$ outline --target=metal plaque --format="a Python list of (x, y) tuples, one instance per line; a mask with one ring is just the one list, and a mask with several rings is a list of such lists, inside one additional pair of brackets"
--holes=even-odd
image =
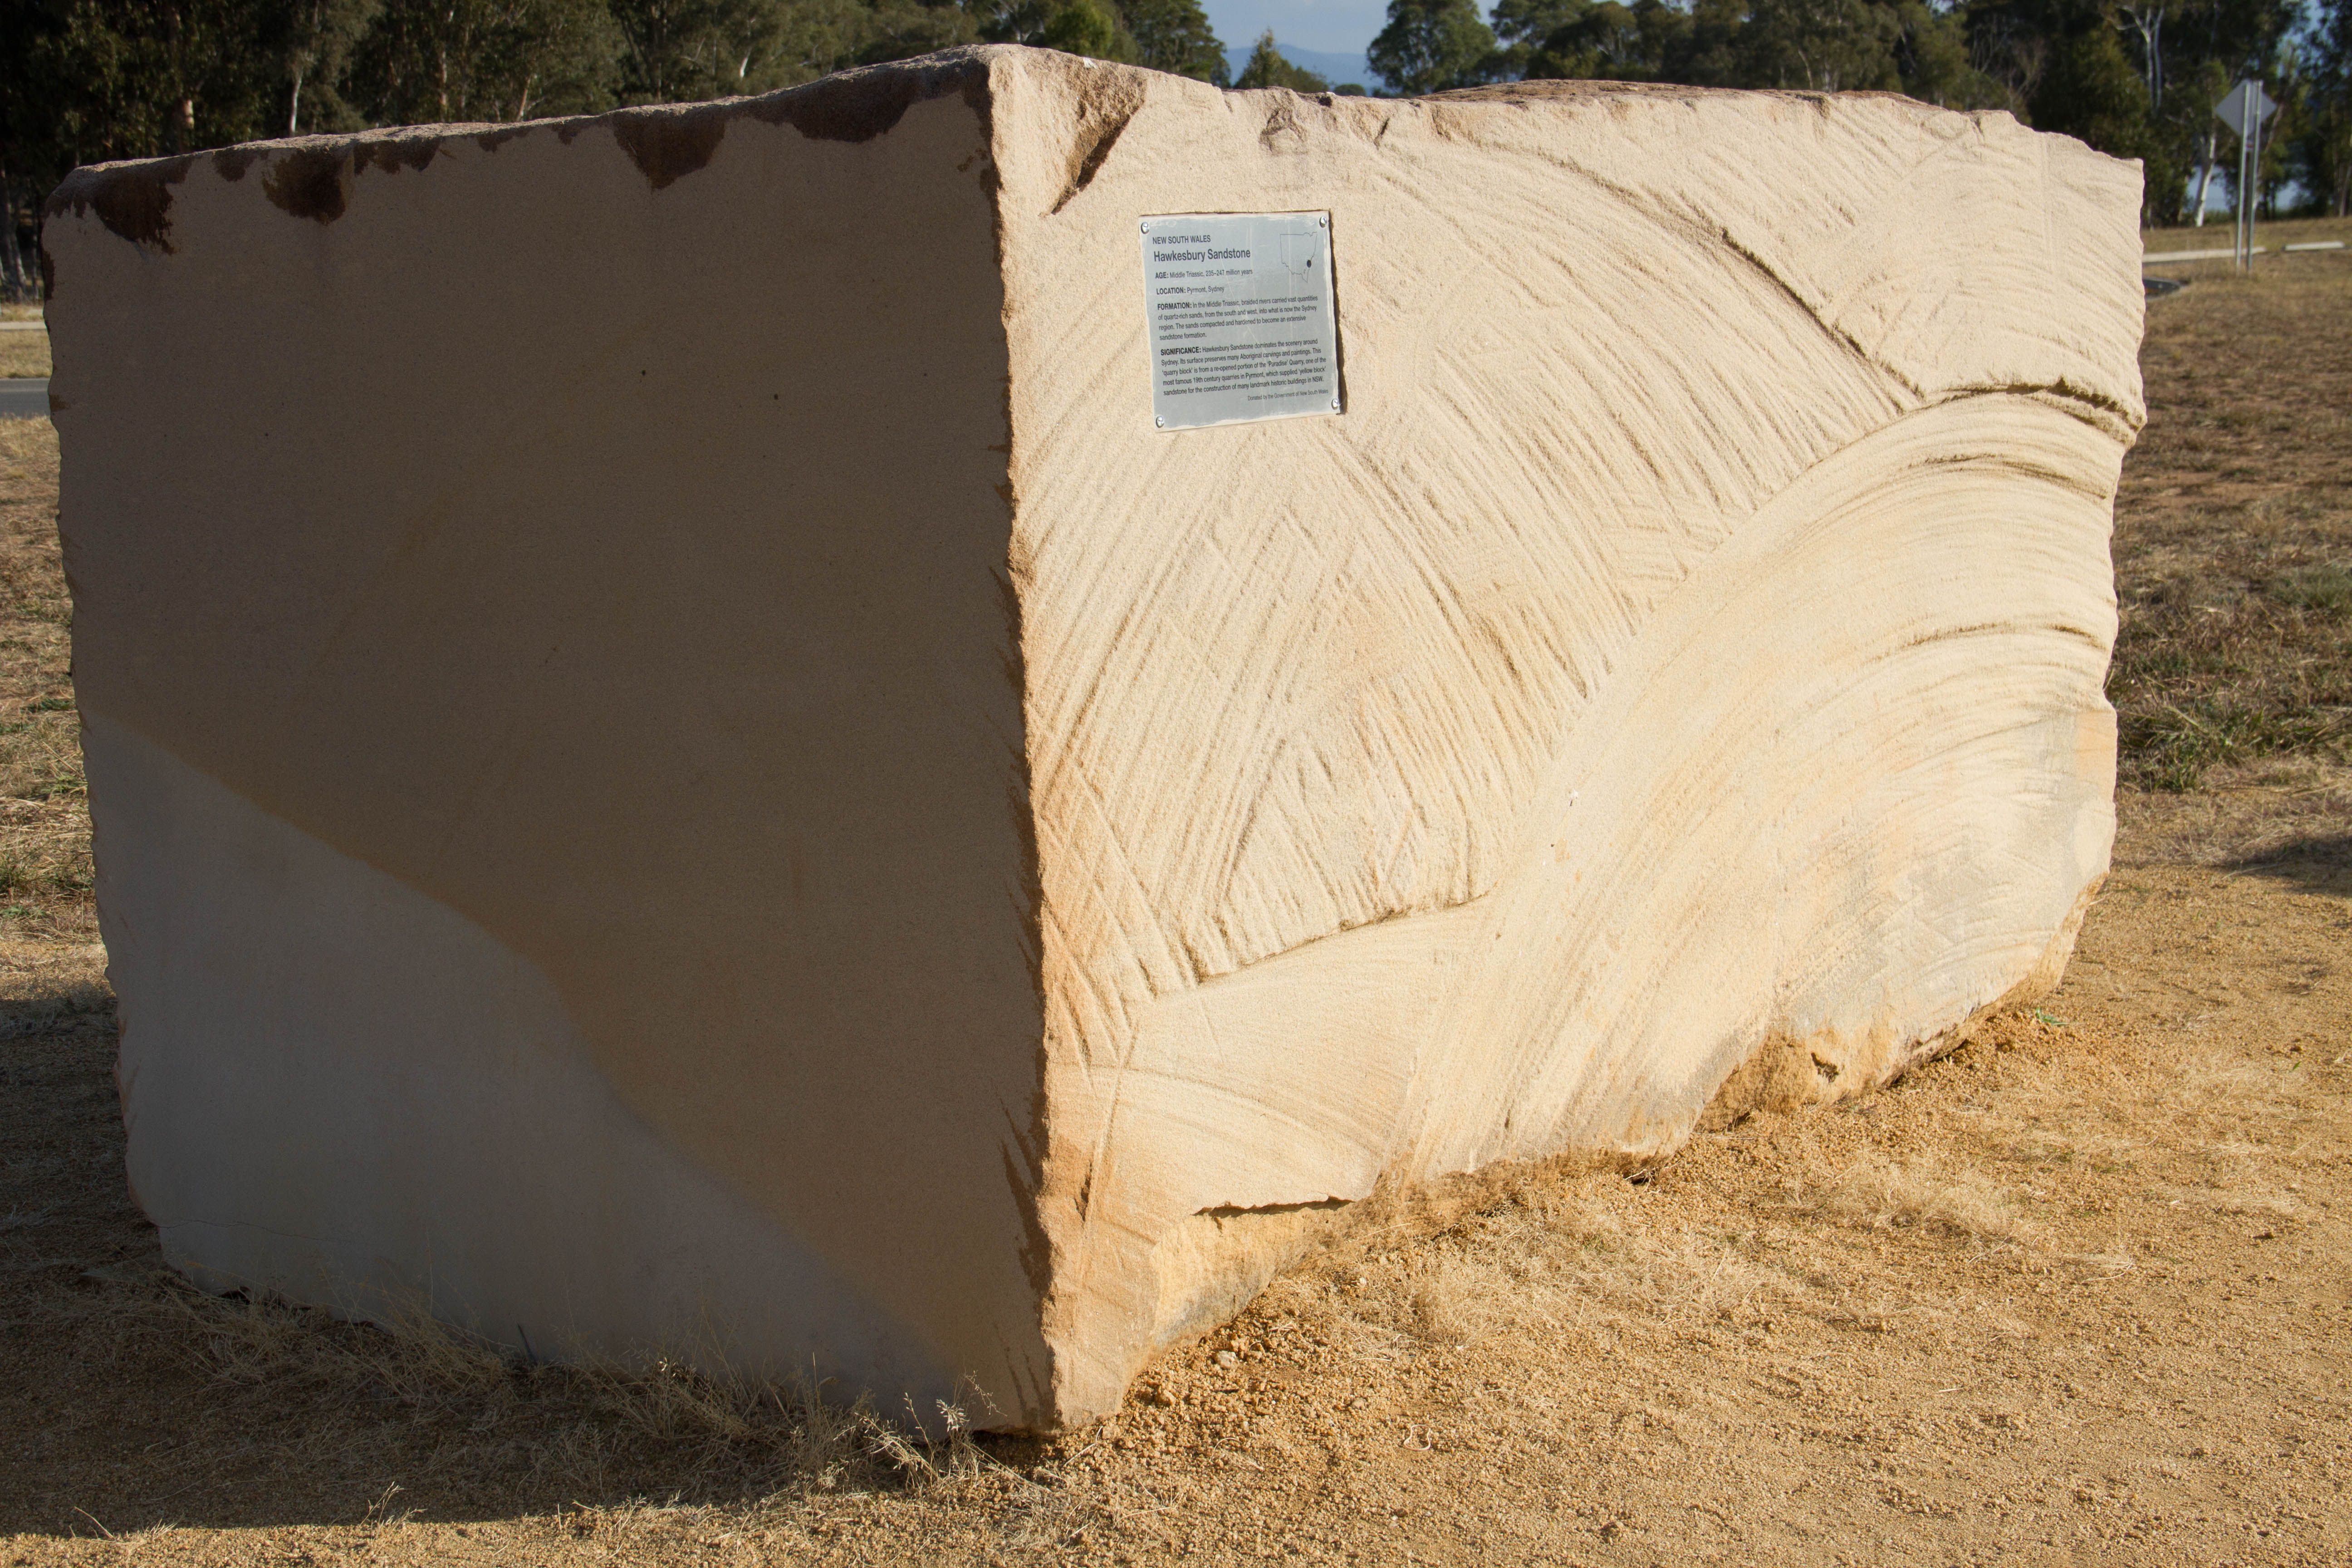
[(1154, 425), (1169, 430), (1341, 411), (1328, 213), (1199, 214), (1148, 216), (1140, 221)]

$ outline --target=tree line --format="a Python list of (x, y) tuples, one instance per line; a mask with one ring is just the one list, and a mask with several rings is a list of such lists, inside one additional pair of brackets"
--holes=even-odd
[(1393, 89), (1412, 94), (1520, 79), (1606, 79), (1819, 91), (1887, 90), (1953, 109), (1994, 109), (2147, 165), (2146, 224), (2161, 227), (2201, 215), (2207, 195), (2226, 188), (2236, 172), (2235, 140), (2211, 111), (2237, 79), (2261, 78), (2283, 108), (2267, 130), (2258, 195), (2275, 209), (2282, 192), (2296, 191), (2305, 205), (2342, 215), (2352, 196), (2352, 0), (1498, 0), (1484, 19), (1471, 0), (1391, 0), (1388, 26), (1370, 47), (1370, 62)]
[[(420, 122), (498, 121), (769, 91), (835, 71), (976, 41), (1024, 43), (1170, 71), (1221, 85), (1328, 90), (1332, 85), (1284, 59), (1265, 34), (1236, 79), (1198, 0), (8, 0), (0, 9), (1, 285), (23, 287), (25, 247), (46, 191), (78, 163), (189, 152), (253, 139)], [(2340, 214), (2352, 197), (2352, 0), (1497, 0), (1485, 16), (1474, 0), (1394, 0), (1368, 58), (1385, 92), (1408, 95), (1520, 79), (1598, 79), (1731, 87), (1896, 91), (1957, 109), (1995, 108), (2148, 164), (2149, 223), (2173, 223), (2235, 174), (2234, 148), (2210, 111), (2236, 77), (2262, 75), (2283, 104), (2260, 186), (2272, 200), (2290, 186)]]
[(110, 159), (172, 154), (256, 139), (414, 123), (510, 121), (776, 90), (845, 68), (983, 40), (1039, 45), (1224, 82), (1225, 57), (1196, 0), (12, 0), (0, 9), (0, 165), (9, 176), (50, 184), (74, 165)]

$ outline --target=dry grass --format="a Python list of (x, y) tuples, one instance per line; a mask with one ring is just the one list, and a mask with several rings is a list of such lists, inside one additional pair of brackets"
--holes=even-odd
[(376, 1306), (364, 1324), (264, 1296), (215, 1298), (194, 1290), (169, 1270), (138, 1265), (100, 1274), (101, 1282), (131, 1287), (93, 1297), (85, 1331), (113, 1344), (147, 1338), (184, 1347), (214, 1383), (259, 1395), (289, 1415), (302, 1407), (380, 1406), (388, 1421), (410, 1423), (441, 1441), (462, 1432), (468, 1462), (521, 1462), (564, 1490), (610, 1492), (616, 1466), (652, 1470), (671, 1503), (687, 1497), (771, 1497), (800, 1491), (919, 1489), (981, 1479), (995, 1467), (975, 1443), (967, 1410), (942, 1403), (927, 1422), (888, 1420), (866, 1401), (821, 1387), (813, 1374), (784, 1384), (709, 1368), (724, 1363), (704, 1348), (691, 1365), (674, 1354), (620, 1361), (573, 1347), (557, 1363), (522, 1359), (436, 1321), (421, 1308)]
[(2141, 787), (2183, 792), (2200, 786), (2209, 768), (2289, 756), (2338, 768), (2352, 759), (2352, 260), (2340, 254), (2268, 259), (2251, 281), (2221, 271), (2149, 306), (2149, 337), (2142, 356), (2151, 419), (2125, 471), (2114, 550), (2123, 624), (2108, 689), (2122, 719), (2124, 779)]
[(47, 377), (53, 374), (49, 341), (47, 332), (0, 331), (0, 377)]
[[(2324, 258), (2302, 257), (2287, 258), (2279, 247), (2291, 244), (2332, 241), (2352, 242), (2352, 218), (2317, 217), (2259, 223), (2255, 243), (2269, 247), (2270, 255), (2260, 259), (2266, 264), (2272, 260), (2299, 264)], [(2143, 232), (2144, 251), (2158, 254), (2207, 249), (2229, 249), (2231, 240), (2231, 221), (2226, 215), (2215, 214), (2203, 227), (2188, 226)], [(2179, 264), (2164, 268), (2168, 272)]]
[(1987, 1241), (2018, 1241), (2032, 1233), (2019, 1215), (2017, 1195), (2002, 1190), (1980, 1172), (1967, 1168), (1950, 1169), (1932, 1155), (1916, 1162), (1894, 1161), (1874, 1152), (1859, 1158), (1822, 1188), (1814, 1205), (1816, 1211), (1853, 1223), (1888, 1227), (1915, 1226), (1939, 1227), (1952, 1236)]
[(54, 429), (46, 420), (0, 419), (0, 941), (32, 936), (95, 939), (88, 897), (91, 879), (86, 804), (70, 673), (70, 607), (64, 585), (54, 521), (58, 455)]

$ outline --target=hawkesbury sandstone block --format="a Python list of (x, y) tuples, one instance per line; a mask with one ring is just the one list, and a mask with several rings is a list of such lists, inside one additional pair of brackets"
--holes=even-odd
[[(1568, 1150), (1665, 1152), (1713, 1114), (1857, 1095), (1948, 1044), (1973, 1015), (2055, 983), (2112, 839), (2110, 504), (2140, 405), (2139, 172), (2065, 139), (1898, 99), (1536, 83), (1403, 102), (1240, 91), (1043, 51), (975, 47), (749, 100), (554, 122), (308, 139), (76, 174), (45, 226), (76, 658), (134, 1189), (179, 1268), (356, 1310), (400, 1296), (534, 1352), (663, 1346), (922, 1404), (974, 1379), (994, 1426), (1055, 1426), (1106, 1413), (1152, 1350), (1235, 1309), (1335, 1206), (1436, 1174)], [(1153, 216), (1259, 213), (1318, 224), (1289, 265), (1336, 279), (1337, 411), (1185, 430), (1156, 428), (1142, 230)]]

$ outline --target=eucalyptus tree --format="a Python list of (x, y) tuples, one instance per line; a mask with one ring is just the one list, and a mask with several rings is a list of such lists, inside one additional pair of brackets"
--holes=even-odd
[(1223, 86), (1228, 85), (1229, 70), (1224, 45), (1220, 41), (1198, 0), (1120, 0), (1119, 14), (1135, 43), (1137, 64)]
[(1367, 62), (1395, 94), (1411, 95), (1437, 91), (1494, 79), (1498, 70), (1496, 38), (1471, 0), (1390, 0), (1387, 24), (1367, 50)]
[(2309, 61), (2309, 108), (2302, 136), (2295, 144), (2298, 177), (2317, 202), (2338, 217), (2352, 210), (2352, 0), (2331, 0), (2315, 19), (2305, 44)]

